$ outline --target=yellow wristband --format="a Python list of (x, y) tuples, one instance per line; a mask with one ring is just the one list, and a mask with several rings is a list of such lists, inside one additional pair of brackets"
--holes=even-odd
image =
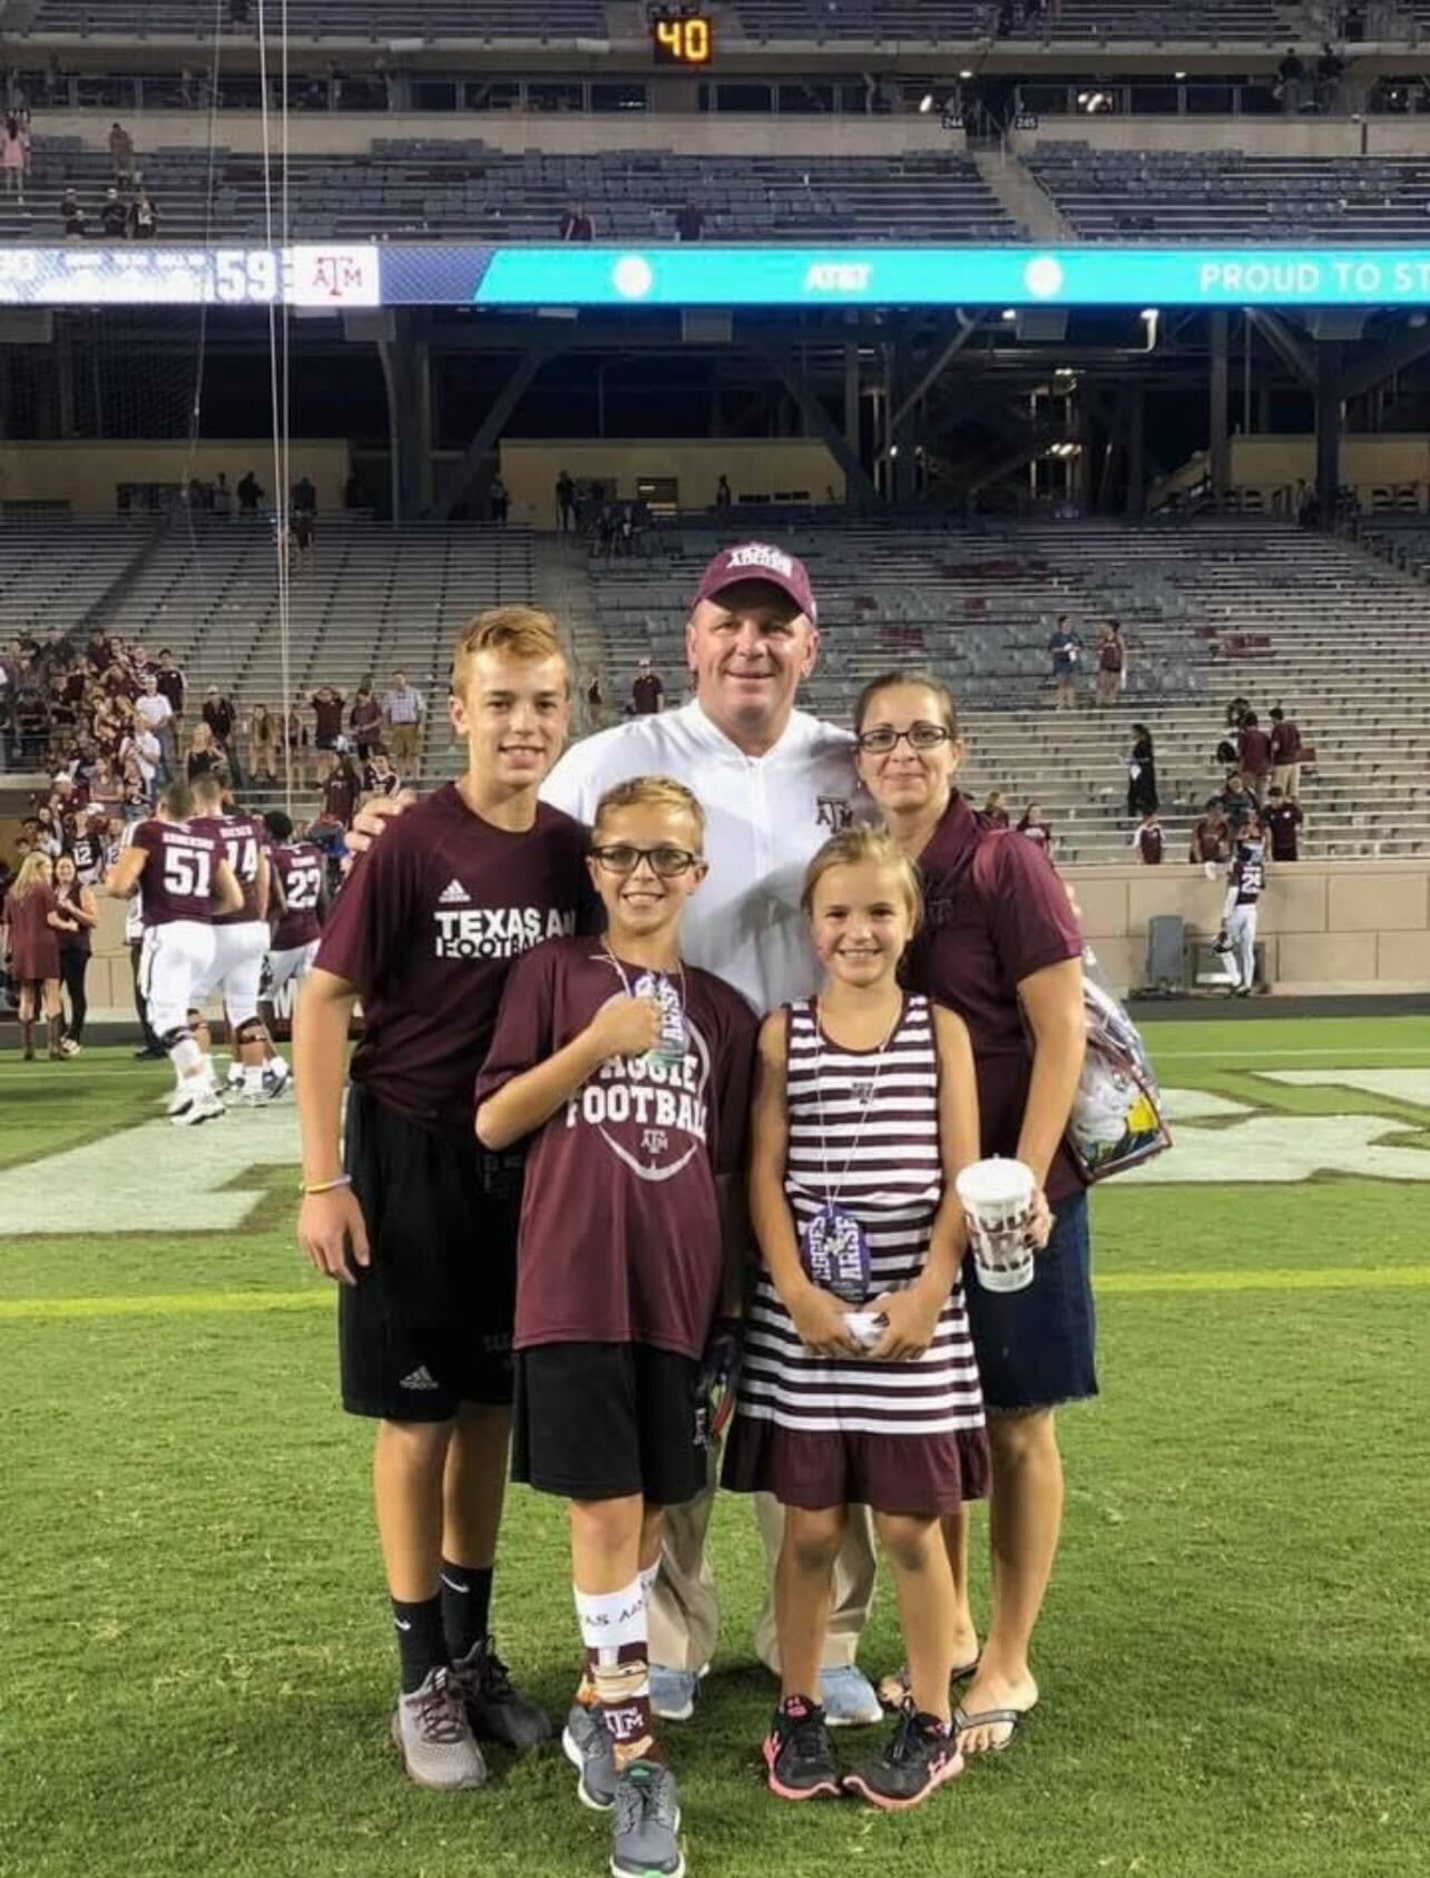
[(344, 1174), (328, 1181), (313, 1183), (300, 1182), (300, 1193), (305, 1197), (318, 1195), (349, 1187), (351, 1183), (350, 1177)]

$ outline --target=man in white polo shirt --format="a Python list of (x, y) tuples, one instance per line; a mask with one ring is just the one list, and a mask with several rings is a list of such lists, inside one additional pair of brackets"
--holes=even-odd
[[(644, 773), (673, 776), (691, 789), (705, 808), (709, 875), (682, 920), (682, 952), (687, 961), (715, 972), (746, 995), (760, 1014), (813, 992), (820, 978), (798, 902), (805, 867), (826, 838), (860, 818), (851, 733), (794, 708), (799, 683), (814, 670), (819, 648), (816, 605), (804, 563), (777, 546), (752, 542), (724, 549), (706, 567), (686, 625), (686, 654), (696, 693), (690, 704), (660, 714), (636, 717), (579, 742), (560, 759), (541, 788), (542, 798), (589, 825), (605, 789)], [(715, 1647), (720, 1607), (704, 1554), (714, 1489), (683, 1509), (667, 1509), (665, 1550), (650, 1613), (652, 1705), (668, 1720), (691, 1714), (699, 1678)], [(837, 1566), (821, 1693), (831, 1724), (878, 1721), (879, 1700), (854, 1660), (872, 1597), (875, 1565), (869, 1521), (855, 1517)], [(767, 1496), (759, 1496), (761, 1528), (772, 1563), (779, 1542), (780, 1508)], [(756, 1651), (772, 1669), (777, 1663), (772, 1610), (768, 1599), (756, 1632)], [(369, 803), (357, 825), (377, 831), (395, 804)]]
[[(688, 962), (711, 970), (743, 992), (761, 1014), (814, 992), (819, 975), (798, 900), (806, 865), (824, 840), (857, 819), (852, 733), (795, 709), (796, 689), (815, 667), (819, 646), (816, 604), (803, 562), (777, 546), (751, 542), (724, 549), (706, 567), (686, 627), (686, 659), (694, 678), (695, 699), (676, 710), (631, 719), (574, 745), (559, 761), (541, 788), (543, 798), (589, 825), (601, 795), (618, 782), (643, 774), (671, 775), (693, 790), (705, 809), (708, 877), (683, 918), (682, 951)], [(714, 1490), (685, 1508), (668, 1510), (662, 1569), (651, 1603), (652, 1698), (658, 1714), (681, 1720), (692, 1711), (699, 1674), (713, 1652), (720, 1618), (716, 1590), (704, 1557)], [(853, 1662), (873, 1589), (874, 1559), (867, 1521), (854, 1519), (837, 1574), (822, 1692), (830, 1723), (878, 1720), (878, 1697)], [(773, 1668), (776, 1663), (773, 1614), (768, 1601), (755, 1634), (757, 1652)], [(760, 1519), (767, 1546), (778, 1547), (780, 1508), (761, 1495)]]

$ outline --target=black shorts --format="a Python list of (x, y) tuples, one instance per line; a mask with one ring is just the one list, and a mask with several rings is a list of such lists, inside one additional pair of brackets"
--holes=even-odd
[(462, 1402), (509, 1406), (512, 1398), (511, 1340), (515, 1299), (516, 1249), (522, 1175), (519, 1157), (489, 1155), (472, 1136), (433, 1131), (395, 1112), (355, 1084), (348, 1097), (345, 1163), (367, 1224), (372, 1264), (358, 1271), (358, 1284), (339, 1291), (339, 1347), (343, 1406), (353, 1414), (427, 1424), (451, 1419)]
[(695, 1359), (643, 1345), (589, 1342), (545, 1345), (517, 1352), (512, 1478), (568, 1500), (599, 1501), (639, 1494), (652, 1505), (676, 1506), (695, 1498), (707, 1486), (708, 1454), (697, 1438), (697, 1407), (701, 1366)]

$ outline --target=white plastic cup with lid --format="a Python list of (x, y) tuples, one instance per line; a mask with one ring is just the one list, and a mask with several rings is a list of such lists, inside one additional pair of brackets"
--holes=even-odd
[(991, 1157), (966, 1167), (956, 1180), (956, 1191), (968, 1221), (978, 1283), (988, 1292), (1016, 1292), (1032, 1284), (1034, 1274), (1034, 1253), (1026, 1238), (1032, 1221), (1037, 1184), (1033, 1171), (1015, 1158)]

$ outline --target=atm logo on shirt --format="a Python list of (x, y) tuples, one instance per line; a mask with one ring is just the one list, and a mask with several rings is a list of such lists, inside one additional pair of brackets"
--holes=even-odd
[(565, 1126), (595, 1128), (615, 1156), (641, 1181), (660, 1184), (677, 1176), (706, 1148), (710, 1116), (707, 1095), (710, 1072), (710, 1045), (686, 1014), (691, 1043), (681, 1063), (653, 1062), (645, 1058), (611, 1058), (566, 1104)]
[(486, 960), (516, 957), (548, 938), (574, 935), (576, 914), (528, 906), (500, 908), (440, 907), (434, 912), (436, 957), (455, 960)]
[(854, 825), (854, 805), (848, 797), (828, 795), (822, 795), (817, 798), (816, 825), (837, 833), (850, 828)]

